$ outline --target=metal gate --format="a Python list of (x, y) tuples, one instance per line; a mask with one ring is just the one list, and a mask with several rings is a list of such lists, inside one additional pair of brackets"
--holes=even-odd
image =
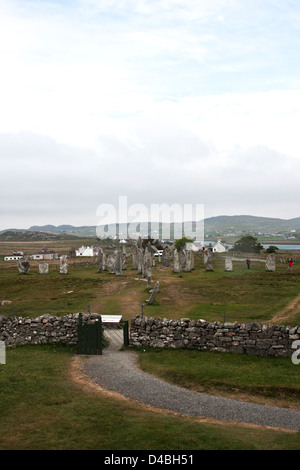
[(82, 315), (80, 312), (78, 322), (78, 345), (77, 350), (78, 354), (97, 355), (101, 355), (103, 346), (103, 336), (102, 323), (101, 318), (94, 323), (88, 324), (82, 324)]
[(82, 324), (82, 314), (79, 314), (78, 325), (78, 354), (97, 355), (101, 355), (103, 348), (108, 348), (109, 350), (118, 351), (124, 346), (129, 346), (129, 336), (128, 321), (121, 322), (122, 316), (111, 315), (109, 316), (104, 315), (96, 322), (89, 324)]

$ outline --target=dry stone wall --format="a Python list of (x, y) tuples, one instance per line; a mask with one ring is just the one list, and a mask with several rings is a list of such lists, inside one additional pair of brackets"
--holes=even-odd
[[(59, 317), (46, 314), (37, 318), (0, 316), (0, 341), (4, 341), (6, 346), (36, 344), (50, 344), (58, 343), (70, 345), (76, 345), (78, 341), (77, 329), (79, 313)], [(82, 314), (82, 323), (92, 323), (99, 319), (101, 316), (97, 314)]]
[(226, 323), (215, 322), (211, 323), (203, 320), (194, 321), (186, 318), (179, 320), (175, 320), (138, 316), (132, 317), (130, 331), (130, 345), (134, 347), (144, 346), (148, 346), (156, 348), (186, 348), (202, 350), (215, 350), (223, 352), (246, 353), (253, 355), (266, 356), (291, 356), (294, 351), (292, 347), (293, 342), (300, 339), (300, 327), (292, 327), (281, 325), (262, 325), (255, 322), (244, 324), (224, 322)]

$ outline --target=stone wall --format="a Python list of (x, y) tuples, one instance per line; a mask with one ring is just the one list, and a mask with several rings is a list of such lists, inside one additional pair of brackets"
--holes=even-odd
[(295, 350), (292, 347), (292, 342), (300, 338), (300, 327), (292, 327), (280, 325), (262, 325), (254, 322), (245, 324), (233, 323), (224, 323), (216, 322), (210, 323), (203, 320), (194, 321), (184, 318), (180, 320), (175, 320), (147, 317), (138, 316), (132, 317), (130, 331), (130, 346), (148, 346), (156, 348), (186, 348), (204, 350), (215, 350), (223, 352), (245, 353), (262, 356), (291, 356)]
[[(7, 346), (32, 344), (59, 343), (71, 345), (77, 344), (78, 339), (77, 332), (77, 328), (79, 313), (59, 317), (48, 314), (36, 318), (0, 316), (0, 341), (4, 341)], [(97, 314), (82, 314), (82, 323), (92, 323), (101, 317)]]

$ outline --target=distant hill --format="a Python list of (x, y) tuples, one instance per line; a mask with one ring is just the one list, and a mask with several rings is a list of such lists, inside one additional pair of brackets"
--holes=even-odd
[(25, 231), (20, 230), (16, 231), (5, 231), (0, 233), (0, 241), (50, 241), (55, 240), (74, 239), (78, 239), (78, 237), (67, 234), (56, 234), (46, 233), (37, 231), (23, 230)]
[(276, 218), (271, 218), (243, 215), (239, 215), (237, 216), (218, 216), (205, 219), (205, 232), (212, 231), (251, 231), (264, 233), (277, 232), (289, 232), (292, 230), (300, 230), (300, 217), (288, 220)]
[(51, 225), (45, 225), (43, 226), (31, 226), (28, 230), (35, 231), (42, 231), (47, 233), (58, 234), (68, 234), (79, 237), (96, 237), (96, 226), (81, 226), (77, 227), (70, 225), (61, 225), (57, 226)]
[[(287, 233), (293, 230), (300, 231), (300, 217), (287, 220), (278, 218), (273, 218), (244, 215), (229, 216), (223, 215), (221, 216), (212, 217), (204, 219), (204, 230), (205, 234), (220, 234), (233, 233), (238, 234), (242, 232), (246, 232), (266, 234), (273, 233)], [(24, 237), (18, 239), (27, 239), (31, 240), (38, 239), (49, 240), (60, 239), (52, 236), (61, 237), (61, 239), (84, 237), (96, 237), (96, 226), (83, 226), (61, 225), (57, 226), (51, 225), (45, 225), (43, 226), (31, 226), (28, 230), (16, 229), (3, 230), (0, 234), (0, 240), (8, 239), (6, 237)], [(152, 236), (159, 239), (159, 226), (157, 222), (151, 223)], [(140, 223), (140, 232), (141, 236), (148, 236), (148, 222)], [(120, 224), (120, 237), (126, 238), (126, 224)], [(114, 229), (114, 224), (108, 227)], [(24, 235), (17, 235), (19, 233)]]

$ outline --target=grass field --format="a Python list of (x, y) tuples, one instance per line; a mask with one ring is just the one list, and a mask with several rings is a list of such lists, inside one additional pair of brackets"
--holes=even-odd
[[(264, 263), (252, 261), (251, 269), (247, 271), (245, 261), (234, 261), (234, 272), (224, 272), (224, 259), (220, 256), (214, 260), (214, 272), (207, 272), (200, 255), (195, 255), (195, 269), (189, 273), (183, 273), (182, 278), (172, 272), (172, 268), (163, 268), (158, 264), (152, 270), (153, 286), (155, 281), (160, 280), (160, 291), (153, 306), (147, 305), (146, 301), (149, 297), (145, 282), (140, 280), (137, 271), (131, 269), (131, 259), (127, 263), (128, 270), (123, 271), (123, 276), (116, 276), (108, 272), (98, 273), (97, 265), (81, 266), (83, 259), (69, 259), (68, 275), (59, 274), (59, 261), (51, 261), (49, 275), (39, 275), (38, 270), (38, 262), (31, 262), (31, 268), (28, 275), (19, 275), (16, 264), (0, 262), (0, 300), (10, 300), (11, 304), (1, 307), (1, 313), (8, 315), (27, 316), (32, 317), (47, 313), (59, 315), (81, 311), (86, 312), (90, 308), (93, 312), (105, 314), (121, 314), (125, 320), (141, 312), (141, 305), (144, 304), (144, 311), (147, 316), (156, 316), (170, 318), (188, 317), (195, 320), (202, 318), (208, 321), (233, 321), (244, 322), (255, 321), (262, 322), (271, 321), (275, 314), (286, 308), (300, 293), (300, 263), (294, 265), (293, 272), (287, 272), (287, 264), (277, 263), (276, 273), (266, 273)], [(300, 324), (300, 308), (296, 306), (283, 317), (292, 325)], [(64, 242), (64, 252), (71, 248)], [(33, 251), (32, 242), (27, 251)]]
[[(156, 413), (129, 401), (120, 400), (78, 384), (71, 373), (75, 355), (72, 348), (48, 346), (28, 346), (7, 350), (7, 365), (0, 365), (0, 449), (96, 449), (135, 450), (234, 449), (300, 449), (300, 434), (264, 429), (249, 428), (239, 425), (201, 422), (195, 418), (185, 418), (165, 413)], [(0, 300), (10, 300), (11, 304), (0, 307), (0, 314), (35, 317), (47, 313), (55, 315), (88, 311), (106, 314), (120, 314), (127, 320), (140, 312), (143, 303), (145, 315), (154, 317), (204, 319), (208, 321), (269, 322), (275, 319), (286, 325), (300, 325), (300, 263), (295, 263), (292, 272), (288, 272), (286, 263), (277, 263), (276, 273), (266, 273), (264, 263), (254, 261), (248, 272), (244, 261), (234, 261), (234, 272), (224, 272), (224, 258), (215, 257), (213, 272), (206, 272), (201, 257), (195, 256), (195, 270), (180, 277), (169, 268), (163, 268), (158, 264), (152, 271), (153, 282), (160, 280), (160, 289), (154, 306), (147, 305), (146, 301), (149, 297), (146, 284), (132, 268), (130, 259), (122, 276), (116, 276), (107, 272), (98, 273), (97, 265), (81, 266), (77, 259), (70, 259), (68, 275), (60, 275), (58, 261), (50, 262), (50, 274), (39, 275), (37, 262), (32, 262), (29, 274), (20, 276), (16, 264), (0, 262)], [(292, 364), (289, 358), (256, 358), (244, 355), (228, 355), (191, 351), (139, 350), (139, 361), (142, 368), (163, 378), (195, 390), (299, 409), (299, 367)], [(60, 253), (67, 253), (74, 242), (60, 241)], [(21, 251), (34, 252), (36, 247), (32, 244)], [(0, 253), (8, 254), (7, 241), (5, 246), (0, 246)], [(9, 245), (9, 253), (22, 248)]]

